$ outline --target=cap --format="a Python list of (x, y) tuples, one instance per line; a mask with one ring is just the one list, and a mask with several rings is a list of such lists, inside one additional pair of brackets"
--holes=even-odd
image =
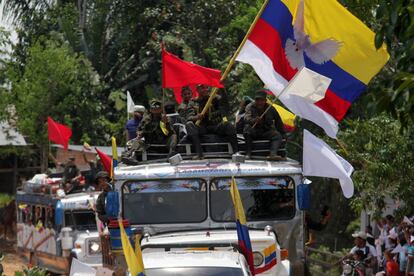
[(243, 98), (243, 101), (248, 102), (253, 102), (253, 99), (251, 97), (247, 96), (243, 96), (242, 100)]
[(133, 109), (134, 112), (139, 112), (144, 113), (145, 111), (145, 107), (141, 105), (135, 105)]
[(105, 178), (109, 181), (111, 180), (108, 173), (105, 171), (101, 171), (97, 173), (95, 177), (95, 183), (97, 184), (99, 178)]
[(161, 108), (161, 102), (158, 100), (154, 99), (152, 100), (151, 100), (150, 104), (150, 108)]
[(364, 240), (366, 240), (367, 236), (365, 232), (360, 231), (358, 232), (357, 232), (353, 234), (352, 233), (352, 237), (356, 238), (360, 238)]
[(267, 95), (267, 93), (265, 91), (261, 90), (257, 91), (256, 91), (255, 95), (255, 99), (266, 99)]
[(174, 106), (175, 108), (175, 102), (171, 101), (167, 101), (164, 105), (164, 107)]

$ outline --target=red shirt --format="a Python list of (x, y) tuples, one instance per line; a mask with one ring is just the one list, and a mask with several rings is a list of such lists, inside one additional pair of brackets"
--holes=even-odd
[(389, 276), (399, 276), (399, 265), (393, 260), (389, 260), (391, 261), (387, 261), (386, 266), (386, 275)]

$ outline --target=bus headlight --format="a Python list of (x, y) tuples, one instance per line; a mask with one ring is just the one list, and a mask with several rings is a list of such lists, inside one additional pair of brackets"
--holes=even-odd
[(90, 255), (91, 254), (96, 254), (101, 253), (101, 247), (99, 242), (95, 240), (90, 240), (88, 243), (88, 247)]
[(264, 260), (264, 256), (259, 252), (253, 252), (253, 262), (255, 267), (256, 265), (256, 267), (261, 265), (262, 264)]

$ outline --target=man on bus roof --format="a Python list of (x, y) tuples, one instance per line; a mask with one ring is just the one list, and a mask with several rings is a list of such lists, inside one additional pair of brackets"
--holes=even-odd
[(246, 106), (246, 112), (244, 117), (245, 125), (243, 133), (245, 139), (247, 150), (247, 158), (251, 157), (252, 148), (253, 144), (253, 140), (270, 140), (270, 154), (268, 157), (269, 160), (283, 160), (283, 158), (276, 154), (282, 142), (282, 135), (284, 135), (283, 124), (281, 119), (277, 111), (267, 103), (267, 93), (261, 90), (256, 92), (254, 101)]

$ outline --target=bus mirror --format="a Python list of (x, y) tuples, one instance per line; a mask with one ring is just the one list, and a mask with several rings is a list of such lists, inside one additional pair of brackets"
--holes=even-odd
[(55, 225), (58, 226), (63, 225), (64, 213), (64, 207), (61, 201), (59, 199), (56, 203), (55, 210)]
[(309, 210), (311, 206), (311, 200), (310, 185), (308, 184), (299, 184), (297, 187), (297, 196), (298, 206), (300, 210)]

